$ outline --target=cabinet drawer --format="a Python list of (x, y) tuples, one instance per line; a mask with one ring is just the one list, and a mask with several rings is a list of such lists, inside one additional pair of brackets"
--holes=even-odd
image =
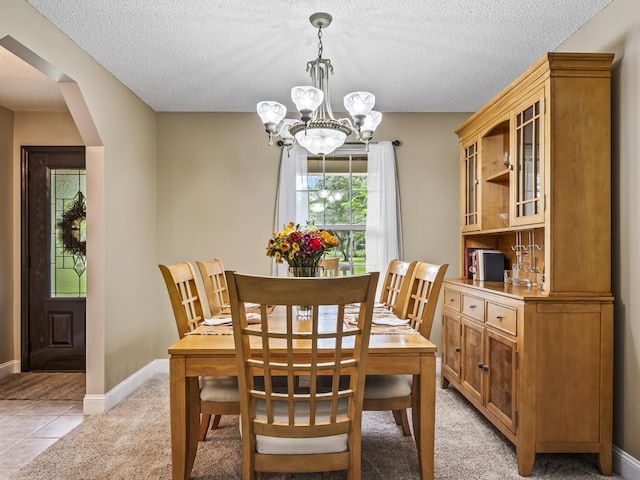
[(455, 311), (459, 312), (461, 307), (461, 296), (460, 292), (444, 288), (444, 297), (443, 295), (444, 301), (444, 306)]
[(469, 295), (463, 293), (462, 298), (462, 313), (481, 322), (484, 322), (484, 312), (485, 302), (483, 299)]
[(516, 336), (516, 308), (489, 302), (487, 302), (487, 317), (486, 319), (487, 323)]

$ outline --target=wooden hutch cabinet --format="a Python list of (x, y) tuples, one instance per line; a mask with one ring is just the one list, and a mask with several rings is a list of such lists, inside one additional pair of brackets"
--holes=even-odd
[[(519, 474), (530, 476), (537, 452), (595, 452), (601, 473), (611, 475), (612, 440), (613, 302), (611, 291), (611, 247), (610, 74), (613, 54), (548, 53), (456, 130), (460, 140), (461, 270), (459, 279), (447, 279), (443, 285), (442, 368), (442, 387), (453, 385), (516, 446)], [(472, 253), (478, 249), (498, 251), (504, 255), (505, 268), (514, 274), (507, 282), (480, 281), (480, 266)]]

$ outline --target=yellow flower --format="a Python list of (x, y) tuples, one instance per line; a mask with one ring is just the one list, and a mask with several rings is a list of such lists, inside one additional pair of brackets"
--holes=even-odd
[(298, 243), (293, 243), (292, 246), (293, 253), (300, 251), (300, 247)]
[(328, 231), (325, 230), (320, 232), (323, 240), (327, 245), (332, 247), (337, 246), (340, 244), (338, 239), (332, 234)]

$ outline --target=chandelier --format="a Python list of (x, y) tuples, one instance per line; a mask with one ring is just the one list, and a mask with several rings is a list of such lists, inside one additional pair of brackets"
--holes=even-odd
[(269, 136), (269, 145), (272, 145), (274, 136), (280, 136), (282, 145), (289, 149), (296, 142), (311, 153), (317, 155), (329, 154), (342, 145), (352, 132), (360, 142), (368, 144), (381, 121), (382, 113), (372, 110), (375, 102), (375, 96), (368, 92), (360, 91), (348, 93), (344, 98), (344, 106), (351, 116), (352, 120), (345, 118), (336, 120), (332, 113), (329, 94), (329, 75), (333, 73), (333, 67), (329, 59), (323, 58), (322, 30), (330, 25), (332, 18), (328, 13), (319, 12), (310, 16), (310, 22), (318, 31), (319, 46), (317, 59), (307, 62), (307, 70), (311, 75), (312, 86), (297, 86), (292, 88), (291, 97), (300, 115), (300, 120), (285, 118), (287, 111), (286, 106), (274, 101), (263, 101), (257, 104), (257, 112), (262, 121)]

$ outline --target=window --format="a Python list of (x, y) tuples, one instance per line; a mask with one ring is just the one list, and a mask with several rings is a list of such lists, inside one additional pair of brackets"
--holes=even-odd
[[(355, 274), (376, 271), (385, 271), (390, 260), (402, 257), (402, 232), (394, 147), (391, 142), (373, 142), (366, 153), (363, 145), (342, 147), (333, 154), (325, 157), (314, 156), (308, 157), (306, 150), (296, 144), (289, 150), (283, 149), (280, 167), (274, 231), (278, 231), (291, 220), (302, 225), (307, 221), (312, 221), (319, 227), (333, 230), (341, 238), (342, 246), (331, 254), (341, 258), (343, 272)], [(286, 276), (286, 265), (273, 263), (272, 273), (277, 276)]]
[(341, 245), (328, 255), (340, 257), (341, 270), (354, 274), (366, 273), (366, 247), (365, 238), (367, 211), (367, 155), (362, 149), (352, 150), (342, 149), (328, 156), (308, 156), (307, 161), (307, 178), (306, 187), (308, 211), (307, 218), (320, 228), (329, 229), (340, 239)]

